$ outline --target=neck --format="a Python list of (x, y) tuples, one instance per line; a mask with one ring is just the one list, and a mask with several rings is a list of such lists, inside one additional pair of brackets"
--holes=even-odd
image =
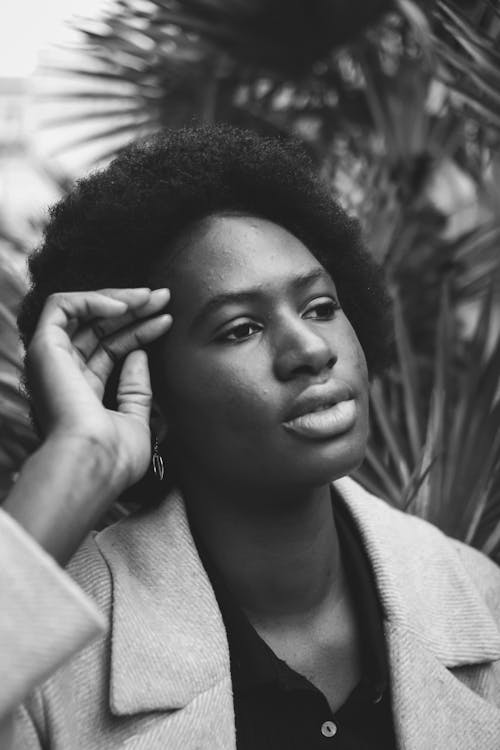
[(328, 485), (318, 488), (289, 492), (281, 498), (275, 493), (267, 498), (261, 491), (251, 494), (215, 488), (207, 491), (207, 485), (200, 482), (183, 482), (181, 486), (189, 511), (189, 515), (211, 558), (221, 573), (231, 593), (253, 622), (269, 627), (275, 622), (299, 627), (312, 621), (342, 598), (345, 590), (337, 533), (332, 512), (330, 489)]

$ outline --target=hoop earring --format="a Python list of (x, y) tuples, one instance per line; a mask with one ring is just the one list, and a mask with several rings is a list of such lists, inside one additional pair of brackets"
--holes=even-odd
[(152, 465), (154, 474), (158, 480), (158, 481), (162, 481), (164, 477), (165, 469), (163, 458), (159, 452), (158, 438), (155, 434), (154, 444), (152, 454)]

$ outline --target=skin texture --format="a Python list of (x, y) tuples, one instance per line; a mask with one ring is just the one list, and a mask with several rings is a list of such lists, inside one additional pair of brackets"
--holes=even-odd
[[(201, 475), (209, 483), (223, 484), (240, 494), (242, 486), (259, 492), (266, 501), (270, 490), (276, 498), (300, 488), (316, 487), (351, 471), (363, 459), (368, 427), (366, 362), (356, 335), (338, 304), (337, 292), (331, 278), (304, 245), (286, 230), (266, 220), (246, 217), (226, 216), (206, 220), (195, 228), (176, 251), (176, 260), (167, 280), (173, 297), (169, 307), (175, 325), (164, 340), (157, 386), (169, 397), (162, 402), (169, 429), (187, 472)], [(353, 396), (357, 415), (354, 428), (333, 440), (313, 441), (298, 437), (283, 428), (283, 422), (298, 399), (309, 389), (333, 384), (347, 387)], [(225, 304), (205, 314), (206, 305), (219, 294), (254, 291), (252, 298)], [(319, 272), (322, 276), (295, 290), (294, 283), (299, 276)]]
[[(148, 362), (144, 348), (168, 330), (172, 322), (169, 314), (159, 314), (169, 299), (168, 290), (143, 288), (125, 289), (121, 288), (81, 292), (64, 292), (49, 296), (27, 351), (26, 364), (29, 369), (39, 428), (44, 437), (40, 446), (26, 461), (3, 507), (48, 552), (61, 564), (65, 564), (105, 511), (124, 490), (143, 476), (150, 462), (150, 422), (151, 389)], [(102, 403), (105, 386), (116, 360), (122, 363), (117, 392), (117, 409), (106, 409)]]

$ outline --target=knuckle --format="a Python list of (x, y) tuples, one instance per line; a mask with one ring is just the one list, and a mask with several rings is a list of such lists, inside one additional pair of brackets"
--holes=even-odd
[(110, 359), (113, 364), (117, 362), (119, 358), (119, 354), (113, 350), (112, 345), (108, 344), (104, 341), (101, 341), (101, 347), (106, 356)]
[(25, 357), (25, 361), (29, 363), (36, 357), (39, 351), (45, 350), (47, 343), (46, 336), (43, 327), (36, 328), (36, 330), (26, 350)]
[(151, 388), (148, 387), (137, 381), (132, 380), (126, 384), (122, 384), (117, 392), (120, 396), (144, 405), (148, 404), (151, 398), (152, 394)]
[(124, 388), (119, 390), (117, 394), (117, 400), (119, 404), (126, 403), (129, 407), (134, 406), (142, 410), (149, 408), (151, 403), (152, 395), (150, 392), (144, 389), (138, 390), (138, 385), (135, 386), (132, 384)]
[(143, 346), (147, 341), (147, 337), (144, 335), (139, 331), (134, 333), (133, 337), (134, 341), (135, 346)]
[(61, 292), (54, 292), (47, 296), (46, 305), (49, 306), (58, 306), (63, 298), (63, 293)]
[(96, 321), (91, 325), (91, 329), (94, 331), (95, 335), (99, 338), (103, 338), (106, 334), (107, 332), (105, 327), (100, 321)]

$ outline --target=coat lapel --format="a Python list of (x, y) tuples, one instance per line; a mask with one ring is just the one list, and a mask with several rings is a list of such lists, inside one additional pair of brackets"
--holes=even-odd
[(116, 717), (155, 711), (164, 712), (164, 734), (157, 735), (160, 717), (149, 726), (156, 742), (184, 750), (207, 748), (230, 750), (235, 747), (234, 715), (231, 688), (228, 646), (222, 619), (212, 589), (193, 542), (182, 499), (174, 492), (155, 511), (127, 519), (97, 535), (96, 542), (110, 567), (113, 585), (112, 631), (110, 677), (110, 710)]
[[(451, 750), (469, 750), (472, 746), (485, 750), (497, 750), (500, 746), (500, 709), (483, 698), (491, 688), (491, 662), (500, 658), (500, 634), (490, 612), (467, 574), (455, 549), (443, 537), (440, 531), (417, 519), (409, 523), (406, 514), (395, 511), (382, 501), (370, 495), (349, 479), (336, 481), (335, 486), (356, 522), (371, 564), (385, 615), (385, 631), (389, 660), (394, 721), (400, 750), (430, 750), (436, 748)], [(496, 685), (496, 700), (500, 702), (500, 685)]]
[(393, 714), (399, 750), (437, 750), (442, 748), (448, 750), (469, 750), (476, 748), (483, 750), (497, 750), (500, 746), (500, 710), (464, 685), (415, 635), (402, 626), (387, 622), (386, 634), (390, 663)]

